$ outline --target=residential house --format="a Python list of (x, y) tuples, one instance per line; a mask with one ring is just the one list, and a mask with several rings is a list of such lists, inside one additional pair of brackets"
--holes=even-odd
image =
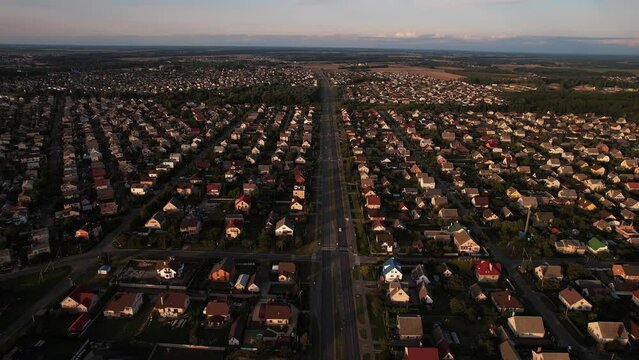
[(431, 283), (426, 273), (425, 268), (423, 264), (418, 264), (411, 272), (411, 279), (418, 285), (423, 283), (427, 285)]
[(420, 302), (426, 304), (432, 304), (433, 300), (429, 292), (428, 287), (425, 282), (421, 282), (418, 286), (418, 297)]
[(406, 346), (404, 352), (402, 360), (440, 360), (438, 348), (432, 347), (412, 347)]
[(563, 279), (563, 272), (561, 266), (557, 265), (550, 265), (547, 264), (538, 266), (534, 269), (535, 275), (539, 280), (544, 281), (548, 281), (561, 282)]
[(587, 328), (588, 332), (597, 343), (604, 344), (616, 341), (623, 345), (627, 344), (629, 339), (629, 335), (623, 323), (624, 322), (606, 322), (601, 321), (597, 322), (589, 322)]
[(275, 303), (260, 304), (259, 311), (259, 318), (268, 326), (280, 326), (289, 325), (291, 318), (291, 307), (289, 304)]
[(279, 282), (291, 282), (295, 281), (296, 277), (296, 267), (295, 263), (291, 262), (279, 262), (277, 267), (278, 279)]
[(378, 244), (382, 251), (388, 254), (392, 254), (393, 252), (395, 241), (392, 235), (388, 233), (379, 233), (375, 235), (375, 240), (376, 244)]
[(181, 220), (180, 225), (180, 232), (185, 235), (194, 236), (198, 236), (201, 230), (202, 225), (199, 219), (195, 217), (191, 216), (187, 216)]
[(142, 196), (146, 195), (149, 186), (138, 183), (132, 183), (130, 189), (131, 194), (132, 194), (136, 196)]
[(101, 225), (94, 223), (87, 223), (80, 229), (76, 230), (75, 234), (75, 238), (79, 239), (90, 240), (98, 240), (102, 233), (102, 229)]
[(481, 248), (478, 243), (473, 240), (470, 235), (464, 228), (460, 230), (453, 233), (453, 241), (457, 249), (458, 253), (463, 254), (475, 254), (479, 253)]
[(513, 316), (507, 319), (507, 324), (508, 326), (515, 336), (519, 338), (536, 339), (540, 339), (544, 338), (545, 334), (545, 328), (543, 322), (542, 316)]
[(235, 200), (235, 210), (239, 212), (247, 213), (250, 211), (251, 205), (251, 200), (249, 196), (243, 194)]
[(566, 306), (568, 310), (587, 311), (592, 311), (592, 306), (576, 289), (569, 287), (559, 292), (558, 296), (560, 301)]
[(288, 217), (284, 217), (277, 221), (277, 222), (275, 226), (275, 230), (274, 231), (276, 236), (289, 236), (287, 237), (293, 236), (294, 232), (294, 224), (290, 221)]
[(502, 271), (502, 267), (500, 263), (494, 263), (489, 260), (483, 260), (476, 264), (474, 268), (476, 277), (479, 282), (496, 282), (498, 281)]
[(227, 218), (226, 221), (225, 230), (225, 234), (228, 239), (235, 239), (239, 237), (242, 232), (243, 226), (243, 219), (241, 218)]
[(596, 237), (593, 237), (588, 241), (587, 246), (588, 249), (591, 253), (596, 254), (604, 253), (608, 252), (608, 248), (607, 244), (603, 242)]
[(470, 297), (476, 301), (480, 302), (486, 300), (487, 298), (486, 294), (483, 291), (479, 283), (475, 283), (469, 287), (469, 293)]
[(490, 293), (491, 300), (499, 312), (503, 314), (518, 314), (524, 312), (524, 305), (513, 295), (507, 290), (502, 290)]
[(181, 277), (183, 273), (185, 265), (183, 262), (179, 261), (173, 257), (171, 257), (167, 260), (160, 261), (156, 265), (156, 271), (159, 276), (165, 280), (169, 280)]
[(103, 310), (103, 315), (106, 317), (116, 318), (125, 317), (131, 317), (137, 314), (143, 303), (143, 298), (142, 293), (121, 292), (117, 292), (109, 301)]
[(532, 360), (570, 360), (570, 354), (568, 353), (550, 352), (542, 352), (541, 349), (537, 349), (532, 351)]
[(215, 197), (220, 196), (222, 187), (221, 183), (208, 183), (206, 187), (206, 194), (210, 196)]
[(388, 297), (391, 302), (405, 304), (409, 302), (410, 298), (407, 292), (403, 289), (401, 284), (398, 279), (390, 283), (387, 294)]
[(410, 340), (414, 340), (421, 341), (423, 337), (423, 332), (422, 319), (420, 315), (398, 314), (397, 317), (397, 326), (399, 339), (405, 341)]
[(585, 254), (586, 248), (585, 244), (577, 240), (567, 239), (563, 239), (565, 240), (560, 240), (554, 243), (555, 250), (559, 253), (564, 254), (571, 255), (575, 254), (577, 255), (581, 255)]
[(180, 200), (175, 197), (172, 197), (164, 206), (162, 211), (168, 214), (176, 213), (180, 213), (184, 208), (184, 206)]
[(612, 267), (612, 272), (615, 277), (619, 277), (623, 279), (623, 280), (636, 282), (639, 281), (639, 265), (618, 264), (614, 264)]
[(217, 282), (230, 282), (234, 275), (236, 269), (234, 260), (231, 258), (225, 258), (215, 264), (209, 274), (209, 280)]
[(60, 302), (60, 306), (63, 310), (76, 313), (86, 313), (92, 310), (97, 303), (99, 298), (96, 293), (85, 288), (77, 287), (70, 293)]
[(190, 299), (188, 295), (183, 293), (170, 292), (159, 294), (153, 309), (162, 317), (169, 318), (176, 318), (186, 313), (186, 309), (187, 310), (190, 303)]
[(213, 300), (209, 301), (203, 311), (203, 313), (206, 317), (208, 327), (219, 327), (227, 323), (231, 318), (230, 306), (226, 300)]
[(167, 221), (166, 217), (164, 212), (160, 211), (154, 214), (145, 224), (145, 228), (156, 230), (160, 230), (163, 228)]
[(392, 257), (383, 263), (382, 268), (382, 274), (386, 282), (390, 283), (394, 281), (402, 279), (401, 265)]

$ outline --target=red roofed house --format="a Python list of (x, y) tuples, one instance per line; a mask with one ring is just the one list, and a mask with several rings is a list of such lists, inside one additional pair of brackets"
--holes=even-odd
[(369, 196), (367, 197), (366, 198), (366, 205), (367, 209), (380, 209), (381, 207), (381, 201), (379, 197), (375, 196)]
[(206, 194), (210, 196), (219, 196), (221, 192), (221, 184), (219, 183), (208, 183), (206, 189)]
[(269, 303), (267, 304), (261, 304), (259, 310), (259, 318), (267, 325), (288, 325), (290, 320), (291, 314), (291, 307), (287, 304), (281, 304)]
[(90, 317), (87, 313), (82, 313), (77, 317), (67, 330), (67, 332), (72, 333), (81, 333), (85, 330), (88, 325), (90, 321)]
[(439, 352), (438, 348), (430, 347), (405, 347), (404, 355), (403, 360), (439, 360)]
[(612, 271), (614, 276), (619, 277), (627, 281), (639, 281), (639, 265), (624, 265), (614, 264), (612, 267)]
[(251, 205), (251, 198), (246, 195), (241, 195), (240, 197), (235, 200), (235, 207), (236, 211), (248, 213), (250, 211)]
[(162, 317), (176, 318), (185, 313), (190, 303), (190, 299), (189, 296), (183, 293), (171, 292), (167, 292), (159, 295), (154, 307), (154, 311), (158, 312), (158, 314)]
[(639, 305), (639, 290), (636, 290), (632, 292), (632, 300), (638, 307)]
[(483, 282), (497, 282), (501, 274), (502, 268), (500, 263), (493, 263), (488, 260), (483, 260), (475, 265), (475, 273), (478, 281)]
[(66, 297), (60, 302), (61, 309), (73, 312), (82, 313), (86, 313), (91, 310), (98, 300), (98, 295), (88, 290), (83, 288), (77, 287)]
[(231, 319), (230, 308), (228, 302), (225, 300), (213, 300), (208, 303), (202, 313), (207, 317), (208, 326), (213, 327), (218, 327), (224, 324)]
[(558, 296), (561, 302), (566, 306), (568, 310), (588, 311), (592, 311), (592, 306), (578, 291), (573, 288), (569, 287), (559, 292)]

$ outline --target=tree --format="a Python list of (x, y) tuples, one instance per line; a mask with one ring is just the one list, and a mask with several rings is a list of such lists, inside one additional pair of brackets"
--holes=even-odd
[(254, 245), (254, 240), (250, 237), (244, 237), (246, 238), (242, 239), (242, 246), (249, 249), (253, 247)]
[(270, 236), (268, 232), (264, 231), (262, 231), (258, 237), (258, 245), (261, 250), (268, 250), (270, 246)]
[(449, 305), (452, 313), (456, 315), (464, 314), (466, 311), (466, 305), (464, 301), (460, 299), (456, 298), (452, 298), (450, 301)]
[(591, 275), (591, 271), (581, 264), (572, 262), (570, 263), (569, 263), (566, 270), (566, 274), (568, 278), (572, 281), (582, 278), (585, 278), (590, 276)]
[(300, 343), (301, 345), (303, 350), (306, 350), (310, 344), (308, 333), (304, 332), (300, 337)]

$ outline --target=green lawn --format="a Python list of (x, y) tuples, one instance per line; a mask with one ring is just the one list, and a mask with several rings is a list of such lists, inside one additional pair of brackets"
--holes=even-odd
[(17, 319), (35, 302), (48, 292), (70, 273), (70, 267), (61, 267), (49, 271), (43, 275), (41, 280), (39, 273), (26, 275), (0, 282), (0, 296), (8, 303), (8, 307), (1, 312), (0, 317), (0, 332)]
[[(213, 346), (228, 346), (228, 336), (232, 322), (230, 322), (223, 327), (218, 329), (211, 329), (200, 327), (198, 329), (197, 334), (200, 345)], [(247, 319), (243, 319), (239, 321), (244, 321)]]
[(383, 304), (381, 300), (378, 296), (370, 295), (366, 295), (366, 299), (368, 308), (369, 321), (370, 321), (373, 339), (382, 342), (386, 342), (386, 331), (384, 323), (383, 314)]

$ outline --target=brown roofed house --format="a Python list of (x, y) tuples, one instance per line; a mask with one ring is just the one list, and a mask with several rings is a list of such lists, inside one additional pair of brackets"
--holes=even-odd
[(103, 315), (106, 317), (112, 317), (116, 318), (121, 317), (132, 317), (138, 312), (143, 303), (143, 298), (142, 293), (118, 292), (111, 298), (103, 310)]

